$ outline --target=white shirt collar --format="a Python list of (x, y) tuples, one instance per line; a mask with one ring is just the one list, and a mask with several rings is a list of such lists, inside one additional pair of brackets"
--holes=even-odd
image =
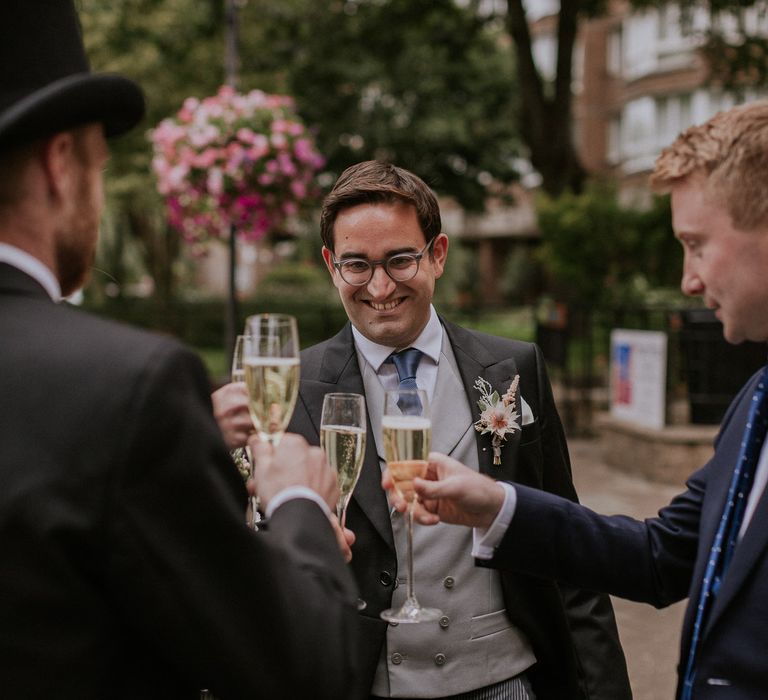
[[(434, 307), (430, 304), (430, 316), (426, 325), (415, 341), (409, 346), (419, 349), (436, 364), (438, 363), (442, 346), (443, 329)], [(381, 366), (391, 353), (399, 348), (381, 345), (370, 340), (364, 336), (353, 326), (352, 330), (355, 344), (358, 350), (372, 368), (378, 373)]]
[(0, 262), (6, 263), (18, 269), (34, 279), (44, 288), (53, 301), (57, 303), (61, 301), (61, 288), (57, 279), (51, 270), (38, 259), (15, 246), (0, 242)]

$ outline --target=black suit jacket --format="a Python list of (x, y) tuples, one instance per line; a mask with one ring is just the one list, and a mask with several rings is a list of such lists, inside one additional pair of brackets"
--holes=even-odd
[[(507, 609), (514, 623), (527, 634), (538, 660), (530, 675), (538, 700), (572, 700), (580, 698), (618, 700), (631, 697), (625, 663), (608, 597), (557, 586), (553, 581), (506, 573), (501, 577)], [(454, 351), (475, 421), (479, 417), (478, 392), (472, 386), (480, 375), (503, 394), (516, 374), (520, 376), (520, 394), (528, 402), (537, 420), (509, 438), (502, 449), (502, 466), (493, 467), (489, 436), (477, 436), (480, 471), (495, 478), (526, 484), (576, 500), (567, 449), (541, 353), (535, 345), (473, 332), (443, 321)], [(357, 535), (351, 566), (367, 607), (360, 615), (363, 650), (363, 679), (370, 688), (387, 628), (378, 613), (389, 607), (397, 574), (396, 556), (386, 495), (380, 487), (381, 476), (375, 445), (369, 426), (364, 467), (347, 513), (347, 524)], [(318, 444), (322, 396), (331, 391), (365, 392), (349, 323), (338, 335), (303, 352), (299, 399), (289, 430), (303, 434), (311, 443)]]
[(0, 696), (16, 699), (199, 698), (199, 688), (208, 687), (221, 698), (344, 698), (354, 678), (356, 591), (324, 514), (311, 500), (292, 500), (276, 510), (268, 532), (253, 533), (244, 523), (245, 490), (211, 414), (208, 383), (199, 360), (177, 342), (128, 328), (52, 302), (34, 280), (8, 265), (0, 264), (0, 685)]
[[(690, 596), (681, 637), (681, 674), (687, 659), (700, 588), (713, 538), (719, 524), (747, 418), (757, 374), (733, 402), (722, 423), (712, 460), (688, 479), (687, 490), (659, 512), (658, 517), (639, 522), (624, 516), (600, 516), (586, 509), (528, 489), (518, 488), (517, 511), (495, 559), (495, 565), (553, 577), (660, 607)], [(748, 527), (738, 545), (704, 629), (699, 653), (694, 696), (697, 700), (757, 700), (768, 696), (768, 489), (762, 495)]]

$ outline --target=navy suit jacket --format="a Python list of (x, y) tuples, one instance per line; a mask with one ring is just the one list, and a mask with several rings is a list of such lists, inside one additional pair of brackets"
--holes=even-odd
[[(612, 608), (607, 597), (527, 576), (503, 574), (502, 581), (506, 605), (512, 621), (524, 631), (533, 646), (538, 661), (529, 673), (538, 700), (621, 700), (631, 697), (624, 658), (618, 639)], [(459, 367), (474, 421), (479, 418), (475, 380), (481, 375), (503, 394), (516, 374), (520, 376), (520, 394), (529, 403), (536, 420), (510, 437), (502, 447), (502, 466), (493, 466), (489, 436), (476, 436), (480, 471), (496, 478), (519, 482), (576, 500), (566, 444), (541, 353), (533, 344), (473, 332), (443, 321)], [(369, 421), (364, 466), (347, 512), (347, 524), (357, 535), (351, 566), (367, 607), (360, 615), (363, 692), (367, 697), (386, 634), (386, 624), (378, 614), (391, 606), (393, 585), (397, 577), (397, 564), (388, 503), (381, 485), (381, 472)], [(324, 394), (334, 391), (365, 393), (349, 323), (334, 337), (302, 352), (299, 400), (288, 431), (302, 433), (310, 443), (318, 444), (321, 408)]]
[(243, 481), (232, 464), (211, 411), (209, 383), (198, 357), (175, 341), (123, 326), (53, 302), (35, 281), (10, 265), (0, 263), (0, 696), (10, 698), (79, 700), (196, 698), (205, 686), (221, 698), (346, 698), (355, 674), (356, 591), (324, 512), (308, 499), (293, 500), (275, 510), (270, 531), (255, 533), (243, 522), (246, 497)]
[[(662, 607), (689, 596), (682, 632), (680, 673), (689, 651), (696, 604), (712, 541), (719, 523), (757, 379), (756, 374), (739, 393), (727, 412), (716, 440), (713, 458), (687, 481), (687, 489), (654, 517), (642, 522), (623, 516), (601, 516), (585, 508), (547, 494), (519, 486), (516, 514), (493, 562), (495, 566), (544, 576)], [(761, 496), (751, 522), (736, 549), (705, 628), (699, 651), (694, 697), (698, 700), (756, 700), (768, 697), (768, 489)]]

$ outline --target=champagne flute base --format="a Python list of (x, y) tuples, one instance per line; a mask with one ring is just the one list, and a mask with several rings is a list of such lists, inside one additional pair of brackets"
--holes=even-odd
[(434, 621), (439, 619), (444, 614), (441, 610), (434, 608), (422, 607), (415, 598), (408, 598), (400, 609), (389, 609), (385, 610), (380, 613), (381, 618), (389, 622), (400, 623), (416, 623)]

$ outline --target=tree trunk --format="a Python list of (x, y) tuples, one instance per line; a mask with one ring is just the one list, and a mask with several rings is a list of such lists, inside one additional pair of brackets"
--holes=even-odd
[(533, 60), (532, 39), (522, 0), (508, 0), (507, 27), (515, 46), (518, 76), (521, 92), (520, 133), (529, 150), (529, 160), (542, 177), (542, 188), (550, 195), (557, 196), (567, 189), (577, 192), (581, 190), (585, 174), (572, 140), (572, 91), (573, 50), (578, 26), (578, 16), (581, 5), (580, 0), (561, 0), (561, 9), (558, 17), (556, 74), (552, 86), (545, 86)]

